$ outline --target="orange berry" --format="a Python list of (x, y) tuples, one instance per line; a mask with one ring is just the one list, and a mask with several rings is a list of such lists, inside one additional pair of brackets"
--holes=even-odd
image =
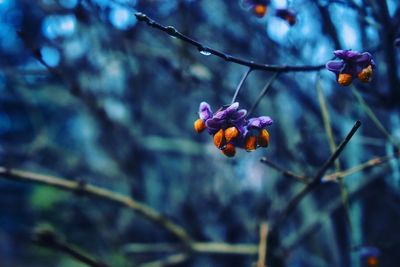
[(338, 83), (343, 86), (347, 86), (351, 84), (352, 80), (352, 76), (350, 74), (344, 73), (342, 73), (338, 75)]
[(256, 6), (255, 4), (253, 11), (256, 16), (260, 18), (261, 18), (266, 14), (267, 10), (267, 6), (262, 4), (257, 4)]
[(226, 129), (224, 134), (225, 136), (226, 142), (228, 143), (232, 140), (237, 137), (239, 133), (236, 127), (230, 127)]
[(371, 256), (369, 257), (368, 257), (366, 262), (367, 264), (367, 266), (375, 267), (378, 266), (379, 262), (376, 256)]
[(262, 147), (267, 147), (269, 143), (269, 137), (270, 139), (269, 132), (265, 129), (263, 129), (260, 133), (258, 137), (258, 145)]
[(223, 154), (229, 157), (231, 157), (235, 156), (236, 152), (235, 148), (232, 144), (228, 143), (222, 151)]
[(292, 26), (296, 23), (296, 19), (295, 16), (291, 15), (287, 15), (285, 18), (285, 19), (288, 23), (288, 24)]
[(201, 133), (206, 127), (206, 126), (202, 119), (197, 119), (194, 123), (194, 128), (197, 133)]
[(245, 143), (245, 147), (244, 147), (246, 151), (254, 151), (257, 147), (257, 137), (255, 136), (250, 136), (246, 138)]
[(226, 141), (224, 136), (224, 132), (221, 128), (214, 136), (213, 140), (216, 147), (221, 148), (226, 144)]
[(373, 72), (372, 67), (370, 64), (369, 66), (365, 68), (359, 73), (358, 72), (358, 77), (360, 81), (366, 83), (371, 81)]

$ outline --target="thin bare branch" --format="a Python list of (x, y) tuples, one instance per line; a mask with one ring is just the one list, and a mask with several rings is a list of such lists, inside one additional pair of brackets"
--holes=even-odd
[(45, 247), (49, 249), (59, 251), (70, 256), (74, 258), (78, 261), (90, 266), (95, 267), (109, 267), (111, 266), (97, 259), (78, 248), (62, 240), (56, 233), (51, 230), (47, 229), (43, 229), (36, 231), (33, 235), (32, 241), (37, 245)]
[(284, 176), (295, 179), (295, 180), (300, 182), (306, 184), (308, 183), (308, 179), (306, 176), (302, 175), (298, 175), (293, 173), (293, 172), (286, 170), (283, 168), (279, 166), (265, 157), (264, 157), (259, 160), (263, 163), (274, 169), (280, 173)]
[(150, 262), (138, 265), (141, 267), (163, 267), (172, 266), (183, 263), (189, 259), (190, 255), (186, 253), (179, 253), (171, 255), (170, 255), (163, 259)]
[(253, 61), (249, 61), (232, 56), (225, 53), (212, 48), (208, 47), (193, 39), (181, 33), (172, 26), (164, 26), (150, 18), (145, 14), (139, 12), (134, 14), (139, 21), (145, 22), (151, 27), (155, 28), (162, 31), (191, 45), (196, 47), (201, 53), (209, 55), (212, 54), (223, 59), (228, 62), (232, 62), (237, 64), (246, 66), (254, 70), (259, 70), (275, 72), (293, 72), (316, 71), (325, 68), (325, 63), (323, 64), (312, 66), (293, 66), (283, 65), (283, 66), (258, 63)]
[(259, 237), (260, 235), (259, 245), (259, 249), (258, 254), (259, 256), (257, 264), (257, 267), (266, 267), (266, 263), (267, 243), (267, 238), (269, 229), (268, 224), (267, 222), (263, 222), (260, 226), (260, 232)]
[(15, 181), (32, 182), (46, 185), (78, 193), (103, 199), (129, 208), (151, 221), (159, 225), (181, 241), (186, 245), (190, 243), (191, 239), (184, 229), (162, 215), (162, 214), (150, 207), (133, 199), (128, 196), (113, 192), (103, 188), (89, 184), (41, 174), (15, 169), (3, 167), (0, 166), (0, 177)]
[[(192, 242), (191, 245), (190, 252), (198, 254), (218, 254), (241, 255), (257, 255), (258, 251), (258, 246), (255, 244), (231, 244), (216, 242)], [(124, 251), (127, 253), (141, 254), (142, 253), (170, 253), (176, 251), (182, 250), (182, 244), (172, 243), (132, 243), (124, 246)]]
[(274, 73), (267, 82), (261, 91), (252, 107), (249, 110), (247, 114), (247, 116), (251, 116), (249, 115), (255, 110), (262, 99), (266, 94), (270, 88), (273, 82), (277, 77), (279, 73)]
[(361, 125), (361, 121), (356, 121), (356, 122), (348, 134), (345, 138), (340, 144), (337, 149), (328, 159), (318, 171), (310, 183), (291, 200), (286, 208), (282, 213), (280, 217), (276, 221), (275, 226), (277, 226), (283, 222), (290, 214), (305, 196), (310, 192), (316, 187), (321, 184), (321, 179), (327, 170), (333, 163), (341, 153), (345, 147), (351, 139)]
[(253, 68), (249, 67), (246, 72), (245, 72), (236, 89), (233, 97), (231, 103), (233, 104), (236, 100), (239, 93), (242, 87), (244, 82), (252, 70), (252, 69)]
[(390, 160), (398, 158), (400, 155), (400, 153), (399, 153), (392, 155), (388, 155), (380, 157), (376, 157), (369, 160), (361, 164), (348, 169), (343, 171), (333, 173), (326, 176), (322, 178), (322, 181), (326, 182), (331, 181), (335, 181), (339, 178), (344, 178), (351, 175), (364, 170), (377, 166), (384, 164), (390, 161)]

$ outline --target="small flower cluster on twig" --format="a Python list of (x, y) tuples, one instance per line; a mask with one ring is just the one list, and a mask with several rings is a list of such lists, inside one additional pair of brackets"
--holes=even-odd
[(229, 157), (233, 157), (236, 153), (236, 147), (245, 149), (247, 151), (253, 151), (260, 147), (267, 147), (269, 143), (269, 133), (265, 128), (273, 123), (272, 119), (267, 116), (263, 116), (254, 118), (246, 119), (247, 110), (243, 109), (239, 109), (239, 103), (237, 102), (227, 106), (221, 107), (217, 112), (213, 113), (209, 104), (205, 102), (201, 102), (199, 109), (199, 119), (195, 120), (194, 127), (196, 132), (199, 133), (207, 129), (208, 133), (213, 136), (215, 146), (221, 150), (223, 154)]

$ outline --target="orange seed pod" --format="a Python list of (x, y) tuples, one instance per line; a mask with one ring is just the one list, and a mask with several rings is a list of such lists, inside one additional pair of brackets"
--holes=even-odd
[(352, 76), (350, 74), (344, 73), (342, 73), (338, 75), (338, 83), (343, 86), (347, 86), (351, 84), (352, 80)]
[(257, 4), (256, 6), (255, 4), (253, 11), (256, 16), (260, 18), (261, 18), (266, 14), (267, 10), (267, 6), (262, 4)]
[(230, 127), (226, 129), (224, 134), (225, 136), (226, 142), (228, 143), (232, 140), (237, 137), (239, 133), (236, 127)]
[(269, 137), (270, 139), (269, 133), (266, 129), (262, 129), (262, 130), (259, 135), (258, 138), (258, 145), (262, 147), (267, 147), (269, 143)]
[(367, 259), (366, 264), (367, 262), (367, 266), (374, 267), (378, 266), (379, 262), (376, 256), (369, 256)]
[(372, 67), (370, 64), (369, 66), (365, 68), (359, 73), (358, 72), (358, 77), (361, 82), (367, 83), (371, 81), (373, 72)]
[(257, 137), (255, 136), (250, 136), (246, 138), (245, 143), (245, 147), (244, 147), (246, 151), (254, 151), (257, 147)]
[(222, 153), (228, 157), (234, 157), (236, 153), (235, 147), (231, 144), (229, 142), (222, 151)]
[(206, 126), (202, 119), (197, 119), (194, 123), (194, 128), (197, 133), (201, 133), (206, 127)]
[(214, 136), (213, 140), (216, 147), (221, 148), (226, 144), (226, 139), (225, 141), (224, 133), (223, 129), (220, 129)]

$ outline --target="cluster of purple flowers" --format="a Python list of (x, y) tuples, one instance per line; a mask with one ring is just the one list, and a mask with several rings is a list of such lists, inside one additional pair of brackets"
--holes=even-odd
[(373, 72), (376, 66), (374, 61), (370, 53), (366, 52), (361, 53), (356, 51), (348, 50), (335, 50), (334, 53), (336, 57), (340, 59), (340, 60), (329, 61), (326, 65), (327, 69), (335, 73), (338, 83), (343, 86), (347, 86), (350, 85), (353, 79), (356, 78), (365, 83), (370, 82), (372, 78)]
[(246, 117), (247, 111), (244, 109), (239, 109), (239, 104), (238, 102), (222, 107), (214, 113), (213, 113), (209, 104), (205, 102), (201, 102), (199, 109), (199, 119), (196, 120), (194, 124), (195, 131), (199, 133), (205, 130), (211, 135), (213, 136), (215, 146), (221, 150), (223, 154), (229, 157), (233, 157), (236, 152), (236, 147), (245, 149), (247, 151), (253, 151), (259, 147), (267, 147), (269, 143), (269, 133), (265, 128), (273, 123), (272, 118), (265, 116), (247, 119)]

